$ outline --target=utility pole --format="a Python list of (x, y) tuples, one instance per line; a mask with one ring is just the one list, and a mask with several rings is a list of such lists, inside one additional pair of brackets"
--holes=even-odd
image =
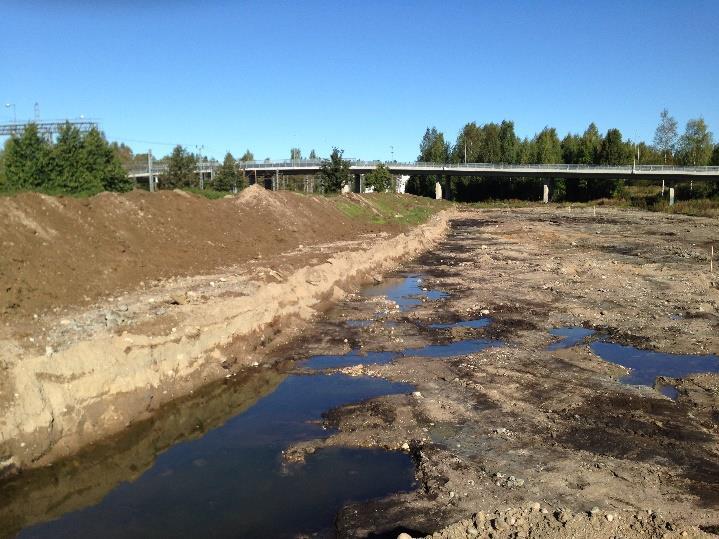
[(152, 168), (153, 158), (151, 149), (148, 149), (148, 184), (150, 193), (155, 191)]
[(34, 117), (35, 121), (38, 121), (40, 118), (40, 113), (39, 104), (40, 103), (36, 102), (34, 104)]

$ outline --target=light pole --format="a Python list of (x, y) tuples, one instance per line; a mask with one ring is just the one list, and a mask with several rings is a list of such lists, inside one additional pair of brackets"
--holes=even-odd
[(391, 162), (394, 162), (394, 146), (392, 145), (390, 145), (391, 153)]
[(198, 160), (199, 182), (199, 186), (202, 191), (204, 188), (204, 175), (202, 167), (202, 150), (204, 150), (204, 145), (196, 146), (198, 153)]
[(12, 103), (7, 103), (6, 102), (5, 107), (8, 108), (12, 107), (13, 111), (13, 123), (15, 124), (17, 123), (16, 114), (16, 105)]

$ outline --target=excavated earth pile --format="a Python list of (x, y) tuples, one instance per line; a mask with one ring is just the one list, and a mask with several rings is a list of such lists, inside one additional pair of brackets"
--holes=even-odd
[(290, 338), (315, 315), (377, 271), (384, 271), (432, 246), (445, 231), (448, 214), (442, 212), (416, 228), (403, 215), (429, 215), (447, 206), (410, 196), (376, 195), (363, 198), (361, 205), (354, 198), (309, 196), (286, 192), (273, 193), (253, 185), (238, 196), (213, 201), (183, 192), (104, 194), (87, 199), (55, 198), (33, 193), (0, 200), (0, 226), (4, 227), (0, 273), (2, 325), (0, 332), (0, 468), (3, 473), (49, 464), (154, 413), (160, 406), (239, 369), (262, 361), (262, 354), (253, 352)]

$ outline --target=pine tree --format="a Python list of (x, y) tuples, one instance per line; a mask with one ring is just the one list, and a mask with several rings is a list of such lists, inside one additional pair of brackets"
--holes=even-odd
[(173, 150), (168, 160), (167, 172), (161, 176), (159, 184), (161, 189), (168, 189), (194, 187), (198, 187), (199, 179), (195, 171), (197, 163), (195, 157), (179, 144)]
[(33, 122), (25, 126), (22, 136), (13, 136), (7, 141), (5, 151), (5, 175), (7, 190), (40, 190), (48, 188), (50, 180), (50, 145), (39, 135), (37, 127)]
[(230, 152), (227, 152), (225, 156), (222, 164), (217, 171), (214, 178), (213, 185), (214, 189), (221, 191), (233, 191), (238, 188), (238, 182), (239, 174), (237, 168), (235, 159)]
[(324, 160), (320, 170), (320, 183), (323, 188), (325, 193), (332, 193), (339, 192), (344, 186), (349, 184), (351, 179), (350, 162), (343, 159), (343, 150), (334, 147), (329, 160)]

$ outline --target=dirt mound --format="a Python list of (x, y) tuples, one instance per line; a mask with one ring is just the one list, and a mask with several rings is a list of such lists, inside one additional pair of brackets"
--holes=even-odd
[(6, 320), (33, 319), (33, 315), (49, 310), (59, 312), (67, 306), (83, 306), (122, 290), (134, 289), (168, 277), (203, 274), (260, 257), (266, 258), (304, 246), (356, 238), (368, 233), (384, 232), (395, 233), (407, 228), (396, 223), (380, 224), (361, 216), (356, 218), (338, 206), (341, 197), (330, 198), (285, 192), (270, 192), (258, 185), (244, 190), (237, 198), (213, 200), (183, 192), (162, 191), (157, 193), (138, 191), (125, 194), (104, 193), (90, 198), (53, 197), (28, 193), (0, 199), (0, 226), (3, 231), (0, 248), (0, 315)]
[(676, 538), (683, 537), (713, 537), (698, 528), (669, 522), (660, 515), (651, 511), (631, 512), (606, 512), (594, 507), (590, 512), (573, 513), (567, 510), (554, 510), (542, 509), (539, 503), (535, 503), (532, 507), (524, 509), (509, 509), (488, 514), (481, 512), (477, 513), (470, 519), (463, 520), (427, 537), (433, 539), (457, 539), (481, 537), (503, 538), (528, 537), (559, 538), (601, 538), (621, 537), (625, 538), (654, 537)]

